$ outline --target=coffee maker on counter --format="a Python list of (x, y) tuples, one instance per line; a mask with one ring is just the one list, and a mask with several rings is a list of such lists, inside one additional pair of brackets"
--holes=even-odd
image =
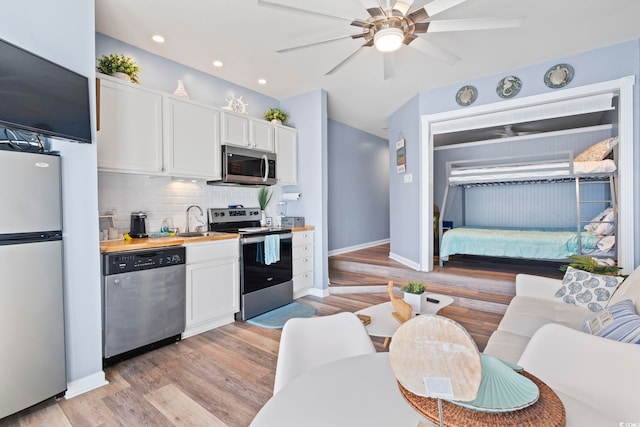
[(131, 222), (129, 236), (133, 238), (144, 238), (148, 237), (146, 230), (146, 222), (147, 214), (142, 211), (137, 212), (131, 212)]

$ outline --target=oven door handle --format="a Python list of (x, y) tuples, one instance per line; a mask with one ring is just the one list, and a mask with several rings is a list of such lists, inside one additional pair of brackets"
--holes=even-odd
[[(262, 236), (248, 237), (244, 237), (240, 239), (240, 243), (243, 245), (245, 244), (249, 244), (263, 242), (265, 241), (265, 237), (263, 234)], [(281, 234), (278, 234), (282, 240), (283, 239), (292, 238), (292, 233), (285, 233)]]

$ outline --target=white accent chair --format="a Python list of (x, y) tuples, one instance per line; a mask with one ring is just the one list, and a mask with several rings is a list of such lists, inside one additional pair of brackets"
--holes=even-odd
[(295, 378), (303, 373), (312, 369), (339, 359), (360, 355), (375, 353), (377, 352), (364, 326), (357, 316), (349, 312), (342, 312), (332, 315), (309, 318), (294, 318), (287, 321), (284, 326), (281, 337), (275, 376), (274, 389), (274, 395)]

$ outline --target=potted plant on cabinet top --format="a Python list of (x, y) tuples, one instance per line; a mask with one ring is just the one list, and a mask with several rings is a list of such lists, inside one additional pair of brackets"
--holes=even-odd
[(138, 74), (141, 70), (135, 63), (131, 57), (120, 54), (114, 53), (110, 55), (103, 55), (98, 60), (97, 71), (112, 76), (129, 80), (134, 83), (139, 84)]
[(265, 120), (280, 124), (285, 122), (288, 118), (288, 114), (285, 112), (279, 109), (275, 108), (272, 108), (266, 111), (264, 116)]
[(269, 191), (268, 187), (261, 187), (258, 193), (258, 202), (261, 212), (261, 216), (260, 223), (263, 227), (266, 223), (266, 217), (265, 210), (272, 197), (272, 193)]
[(425, 287), (423, 282), (419, 281), (408, 281), (407, 285), (400, 288), (404, 293), (404, 299), (407, 303), (411, 305), (414, 312), (419, 313), (423, 310), (423, 306), (426, 302), (426, 299), (424, 295), (425, 291)]

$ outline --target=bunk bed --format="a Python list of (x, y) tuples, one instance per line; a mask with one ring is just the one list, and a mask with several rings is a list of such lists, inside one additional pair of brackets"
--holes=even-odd
[[(439, 223), (439, 247), (440, 266), (452, 255), (458, 254), (546, 260), (565, 260), (571, 255), (582, 254), (616, 259), (615, 240), (617, 214), (615, 177), (617, 168), (614, 160), (574, 161), (572, 150), (536, 155), (475, 160), (449, 161), (446, 165), (446, 182)], [(550, 229), (471, 227), (464, 226), (443, 231), (443, 221), (451, 194), (454, 190), (483, 186), (553, 183), (575, 181), (577, 221), (577, 227), (569, 229)], [(581, 218), (580, 205), (585, 202), (580, 199), (580, 188), (583, 183), (609, 183), (610, 200), (599, 201), (610, 206), (589, 222)]]

